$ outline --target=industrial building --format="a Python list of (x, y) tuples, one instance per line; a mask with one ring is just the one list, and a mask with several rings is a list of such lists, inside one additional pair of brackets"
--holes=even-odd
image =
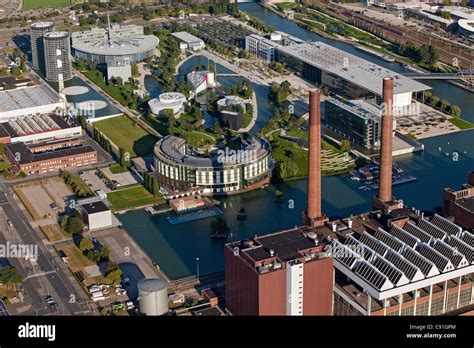
[[(312, 91), (310, 95), (308, 193), (308, 209), (303, 214), (303, 227), (229, 244), (225, 246), (226, 303), (229, 311), (235, 315), (265, 315), (272, 314), (303, 315), (312, 313), (305, 308), (330, 308), (330, 314), (341, 315), (440, 315), (474, 303), (474, 235), (453, 222), (436, 214), (425, 214), (414, 208), (410, 210), (392, 196), (392, 155), (393, 108), (385, 108), (381, 126), (380, 171), (379, 190), (373, 201), (373, 210), (368, 213), (330, 221), (323, 213), (321, 207), (321, 135), (319, 110), (320, 106), (319, 93)], [(393, 105), (394, 91), (394, 82), (392, 78), (383, 78), (382, 101), (387, 105)], [(312, 262), (319, 264), (312, 273), (307, 274), (306, 266)]]
[(46, 69), (45, 65), (45, 61), (44, 52), (45, 52), (43, 38), (44, 34), (48, 32), (54, 31), (54, 23), (50, 22), (38, 22), (32, 24), (30, 28), (31, 46), (32, 60), (32, 64), (34, 69), (38, 69), (44, 73)]
[(244, 190), (249, 190), (257, 188), (268, 183), (271, 175), (270, 160), (270, 146), (266, 140), (258, 138), (250, 138), (242, 142), (240, 150), (221, 149), (212, 151), (209, 155), (200, 154), (194, 151), (185, 140), (174, 136), (166, 136), (157, 142), (154, 149), (156, 175), (161, 188), (171, 196), (189, 192), (200, 192), (204, 194), (224, 194), (234, 193)]
[(360, 58), (322, 42), (314, 42), (312, 43), (291, 45), (278, 47), (278, 60), (299, 71), (302, 77), (320, 86), (325, 86), (341, 95), (350, 99), (363, 99), (372, 98), (379, 101), (382, 94), (382, 89), (379, 81), (385, 76), (393, 76), (394, 82), (394, 108), (410, 106), (413, 93), (430, 89), (431, 87)]
[(158, 98), (151, 99), (148, 103), (151, 112), (156, 115), (161, 115), (164, 110), (172, 110), (176, 118), (184, 109), (184, 106), (187, 100), (184, 94), (177, 92), (169, 92), (160, 94)]
[(159, 39), (153, 35), (144, 35), (142, 26), (133, 25), (121, 26), (116, 24), (105, 28), (92, 28), (91, 30), (72, 33), (71, 38), (73, 53), (76, 58), (82, 58), (98, 64), (108, 64), (109, 62), (126, 59), (131, 63), (143, 61), (154, 56), (155, 50), (159, 43)]
[(60, 82), (70, 80), (73, 76), (72, 72), (71, 53), (69, 33), (65, 32), (49, 32), (44, 34), (43, 38), (44, 44), (45, 74), (47, 81)]
[(58, 94), (47, 83), (33, 86), (4, 91), (0, 91), (0, 122), (5, 122), (12, 118), (30, 115), (53, 113), (56, 109), (64, 107), (64, 102)]
[(35, 143), (41, 141), (54, 141), (63, 138), (68, 138), (82, 135), (82, 129), (80, 125), (76, 123), (74, 119), (67, 115), (62, 116), (52, 113), (50, 114), (40, 114), (14, 118), (9, 119), (7, 122), (0, 123), (0, 143), (6, 144), (19, 142), (30, 143)]
[(77, 139), (68, 139), (52, 142), (33, 144), (27, 144), (20, 142), (5, 145), (5, 153), (11, 164), (15, 166), (18, 171), (22, 171), (29, 175), (32, 174), (40, 174), (58, 170), (89, 165), (93, 164), (97, 162), (97, 154), (95, 150), (92, 146), (83, 144), (81, 140)]
[(109, 227), (113, 225), (112, 218), (112, 213), (109, 207), (102, 201), (91, 202), (93, 203), (82, 204), (81, 206), (87, 223), (90, 230), (96, 230)]
[(446, 188), (443, 194), (443, 215), (450, 217), (454, 217), (454, 222), (466, 229), (474, 232), (474, 172), (470, 172), (468, 176), (468, 182), (461, 189), (457, 190)]
[(171, 34), (173, 36), (177, 39), (180, 44), (181, 49), (188, 49), (192, 51), (198, 51), (205, 48), (205, 44), (204, 41), (193, 35), (186, 32), (176, 32)]

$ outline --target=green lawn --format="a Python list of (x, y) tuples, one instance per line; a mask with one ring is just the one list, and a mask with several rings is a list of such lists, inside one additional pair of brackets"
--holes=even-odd
[(94, 122), (94, 125), (101, 131), (116, 145), (120, 148), (129, 153), (131, 157), (143, 156), (151, 154), (157, 139), (156, 137), (150, 134), (126, 116), (119, 116), (111, 118), (102, 121)]
[(117, 163), (113, 164), (112, 163), (109, 167), (110, 171), (114, 174), (124, 173), (128, 171), (129, 170), (125, 167), (124, 167)]
[(143, 206), (155, 203), (164, 198), (161, 196), (156, 197), (151, 194), (142, 186), (136, 186), (131, 188), (118, 190), (108, 193), (108, 200), (111, 204), (114, 211)]
[(280, 11), (282, 11), (284, 9), (293, 9), (297, 7), (298, 5), (298, 3), (294, 2), (281, 2), (283, 3), (279, 3), (275, 4)]
[(463, 130), (472, 129), (474, 128), (474, 124), (468, 121), (458, 117), (452, 117), (454, 118), (449, 118), (448, 121), (452, 123), (454, 125)]
[(25, 10), (43, 8), (49, 7), (50, 8), (58, 8), (70, 6), (70, 0), (23, 0), (23, 9)]

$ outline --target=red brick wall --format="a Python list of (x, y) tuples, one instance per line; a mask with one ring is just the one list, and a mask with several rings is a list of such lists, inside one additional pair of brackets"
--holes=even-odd
[(333, 315), (332, 311), (333, 305), (333, 283), (334, 271), (332, 258), (326, 258), (318, 260), (304, 263), (303, 290), (303, 315)]
[(286, 304), (287, 300), (286, 295), (286, 269), (282, 269), (259, 275), (259, 315), (286, 315)]
[(225, 260), (225, 277), (226, 299), (226, 305), (229, 311), (234, 315), (258, 315), (258, 299), (259, 295), (258, 288), (258, 274), (248, 265), (242, 260), (240, 256), (235, 256), (230, 246), (225, 246), (224, 250)]

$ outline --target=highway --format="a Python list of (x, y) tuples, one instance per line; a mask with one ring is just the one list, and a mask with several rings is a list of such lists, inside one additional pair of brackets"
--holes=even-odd
[[(26, 298), (30, 300), (33, 306), (27, 312), (21, 314), (36, 315), (76, 315), (90, 312), (89, 308), (83, 299), (86, 294), (77, 292), (64, 270), (55, 266), (55, 262), (43, 243), (39, 234), (32, 228), (28, 222), (28, 218), (9, 194), (10, 190), (5, 184), (1, 184), (0, 205), (18, 233), (22, 243), (28, 245), (38, 245), (38, 258), (35, 265), (31, 267), (26, 267), (22, 265), (18, 259), (10, 258), (9, 261), (17, 270), (23, 279), (28, 278), (23, 283), (23, 288), (26, 292)], [(58, 305), (55, 309), (50, 307), (45, 303), (45, 294), (51, 294), (54, 298)], [(0, 242), (5, 244), (7, 240), (3, 234), (0, 234)], [(72, 293), (76, 297), (76, 302), (70, 303)], [(34, 276), (38, 273), (45, 273), (43, 274)]]

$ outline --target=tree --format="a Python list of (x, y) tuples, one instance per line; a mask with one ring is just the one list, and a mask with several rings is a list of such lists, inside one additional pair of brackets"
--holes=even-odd
[(227, 237), (230, 231), (230, 228), (228, 227), (227, 220), (220, 216), (211, 222), (211, 237)]
[(122, 272), (117, 263), (109, 261), (106, 265), (105, 268), (105, 276), (115, 284), (120, 284), (122, 279)]
[(432, 65), (436, 64), (439, 58), (439, 52), (437, 48), (435, 46), (431, 45), (423, 45), (419, 50), (419, 58), (420, 62), (431, 66)]
[(0, 284), (3, 284), (9, 286), (9, 285), (18, 284), (22, 282), (22, 279), (14, 267), (10, 266), (5, 266), (7, 267), (0, 268)]
[(82, 232), (82, 231), (84, 227), (84, 222), (82, 218), (82, 217), (77, 216), (73, 216), (69, 218), (68, 217), (66, 226), (65, 231), (66, 232), (70, 234), (74, 234)]
[(2, 157), (5, 153), (5, 144), (0, 144), (0, 155), (2, 155)]
[(341, 142), (341, 150), (345, 152), (350, 152), (352, 147), (351, 142), (347, 139), (343, 139)]
[(20, 76), (22, 72), (20, 67), (16, 66), (15, 67), (11, 69), (12, 76), (13, 74), (15, 77), (19, 77)]
[(460, 117), (461, 113), (461, 110), (459, 106), (455, 105), (453, 105), (451, 109), (451, 116), (456, 117)]
[(94, 249), (94, 245), (91, 239), (87, 237), (83, 237), (79, 245), (79, 248), (84, 254), (89, 251)]
[(440, 110), (444, 112), (450, 107), (450, 104), (448, 100), (444, 99), (441, 103)]
[(137, 63), (133, 63), (131, 67), (131, 73), (134, 78), (138, 77), (140, 75), (138, 67), (138, 64)]

